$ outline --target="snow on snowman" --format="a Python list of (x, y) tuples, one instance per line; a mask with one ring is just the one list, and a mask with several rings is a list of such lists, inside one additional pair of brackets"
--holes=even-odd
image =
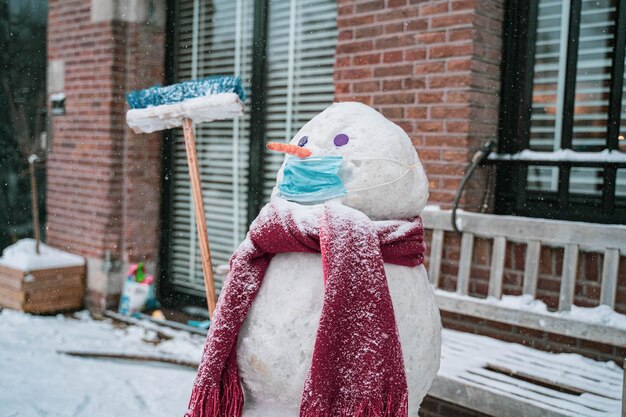
[(289, 143), (269, 146), (286, 153), (271, 200), (261, 211), (230, 263), (230, 272), (218, 301), (186, 416), (268, 417), (315, 416), (415, 416), (440, 366), (441, 320), (423, 262), (424, 251), (423, 228), (419, 216), (428, 199), (428, 181), (410, 139), (402, 129), (371, 108), (359, 103), (336, 103), (304, 125)]

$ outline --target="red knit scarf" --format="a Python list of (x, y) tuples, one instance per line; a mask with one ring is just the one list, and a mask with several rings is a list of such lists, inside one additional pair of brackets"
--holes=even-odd
[[(277, 253), (294, 252), (321, 253), (325, 285), (324, 303), (317, 333), (311, 366), (305, 382), (300, 408), (300, 417), (380, 417), (407, 416), (408, 391), (402, 353), (391, 299), (384, 270), (384, 262), (413, 267), (423, 263), (423, 226), (420, 218), (402, 221), (372, 221), (361, 212), (333, 203), (307, 208), (278, 199), (266, 206), (252, 225), (247, 237), (231, 259), (229, 275), (221, 294), (208, 336), (186, 416), (195, 417), (238, 417), (242, 415), (243, 397), (236, 361), (236, 348), (238, 333), (260, 287), (272, 257)], [(317, 218), (304, 213), (317, 212)]]

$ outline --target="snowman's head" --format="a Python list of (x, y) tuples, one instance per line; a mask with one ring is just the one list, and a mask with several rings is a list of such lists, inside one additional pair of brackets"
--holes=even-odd
[[(282, 145), (282, 151), (289, 153), (278, 173), (274, 195), (302, 203), (298, 197), (292, 197), (278, 190), (288, 184), (300, 187), (311, 180), (323, 196), (326, 180), (329, 189), (345, 188), (345, 195), (337, 197), (337, 193), (328, 193), (329, 198), (338, 198), (345, 205), (361, 211), (373, 219), (386, 219), (409, 218), (420, 214), (428, 198), (428, 182), (417, 153), (404, 130), (370, 107), (356, 102), (335, 103), (312, 119), (300, 129), (287, 146)], [(333, 164), (338, 177), (326, 179), (324, 173)], [(323, 201), (310, 201), (317, 204)]]

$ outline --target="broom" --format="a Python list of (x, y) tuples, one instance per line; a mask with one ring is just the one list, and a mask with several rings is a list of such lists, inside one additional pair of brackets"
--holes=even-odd
[(130, 108), (126, 115), (127, 124), (136, 133), (150, 133), (183, 126), (183, 130), (197, 226), (206, 294), (210, 320), (212, 318), (216, 304), (216, 293), (206, 223), (196, 151), (193, 124), (218, 120), (233, 119), (243, 114), (242, 101), (246, 99), (239, 77), (215, 76), (204, 79), (185, 82), (164, 87), (157, 86), (127, 94), (127, 100)]

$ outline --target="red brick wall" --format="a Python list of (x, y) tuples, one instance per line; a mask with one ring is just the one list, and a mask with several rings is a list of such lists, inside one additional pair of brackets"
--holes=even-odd
[(116, 103), (119, 99), (112, 73), (116, 58), (113, 43), (121, 43), (124, 32), (109, 22), (92, 23), (90, 19), (90, 0), (50, 0), (49, 5), (48, 38), (48, 60), (64, 60), (65, 71), (66, 115), (52, 117), (53, 145), (48, 163), (47, 234), (49, 243), (89, 257), (101, 257), (106, 248), (118, 253), (121, 222), (122, 162), (120, 156), (122, 152), (123, 132), (112, 125), (113, 113), (117, 110)]
[[(136, 135), (124, 123), (124, 111), (115, 115), (124, 127), (125, 139), (123, 216), (125, 223), (123, 234), (123, 259), (128, 262), (135, 262), (140, 260), (155, 261), (159, 252), (160, 220), (160, 207), (162, 196), (161, 186), (162, 141), (162, 134), (158, 132), (151, 134)], [(162, 28), (152, 28), (136, 23), (130, 23), (127, 30), (126, 47), (125, 91), (120, 92), (124, 94), (129, 91), (148, 87), (158, 83), (164, 83), (164, 47), (165, 37)]]
[[(335, 100), (340, 101), (357, 100), (372, 106), (405, 129), (411, 138), (425, 167), (430, 183), (430, 204), (438, 204), (445, 208), (450, 206), (466, 166), (474, 151), (488, 140), (497, 140), (503, 14), (504, 0), (441, 0), (431, 1), (409, 0), (338, 0), (338, 41), (335, 72)], [(445, 326), (554, 351), (577, 352), (603, 360), (621, 360), (626, 353), (618, 348), (461, 316), (442, 314)], [(599, 298), (599, 279), (602, 255), (581, 253), (575, 303), (581, 306), (596, 306)], [(555, 308), (558, 298), (563, 250), (544, 248), (541, 255), (541, 265), (537, 297)], [(476, 295), (485, 296), (490, 264), (491, 242), (476, 240), (470, 291)], [(509, 244), (507, 255), (504, 288), (505, 294), (521, 294), (525, 246)], [(459, 253), (459, 239), (451, 234), (446, 236), (441, 282), (451, 290), (455, 285)], [(465, 194), (464, 206), (472, 211), (477, 209), (487, 186), (486, 172), (479, 172)], [(626, 313), (626, 259), (621, 260), (617, 310)]]
[[(125, 263), (140, 260), (153, 261), (158, 251), (158, 237), (160, 190), (161, 139), (159, 135), (133, 136), (125, 126), (124, 118), (126, 106), (124, 95), (127, 91), (161, 82), (163, 78), (164, 42), (163, 27), (115, 20), (94, 21), (90, 0), (49, 0), (48, 59), (64, 61), (64, 92), (66, 96), (66, 115), (51, 117), (53, 144), (48, 162), (47, 239), (49, 244), (83, 255), (90, 261), (102, 260), (106, 251), (110, 251), (114, 258)], [(119, 292), (120, 282), (104, 282), (97, 286), (96, 297), (102, 300), (108, 291)], [(99, 279), (121, 281), (121, 275)], [(95, 275), (99, 267), (90, 269), (91, 275)]]
[[(425, 167), (430, 183), (430, 204), (450, 205), (467, 163), (474, 151), (487, 140), (496, 138), (498, 113), (499, 72), (503, 10), (503, 0), (459, 0), (455, 1), (377, 0), (371, 1), (339, 0), (338, 5), (338, 41), (335, 74), (335, 100), (340, 101), (357, 100), (372, 106), (405, 129), (411, 138)], [(476, 206), (485, 185), (484, 180), (473, 181), (466, 197), (469, 206)]]

